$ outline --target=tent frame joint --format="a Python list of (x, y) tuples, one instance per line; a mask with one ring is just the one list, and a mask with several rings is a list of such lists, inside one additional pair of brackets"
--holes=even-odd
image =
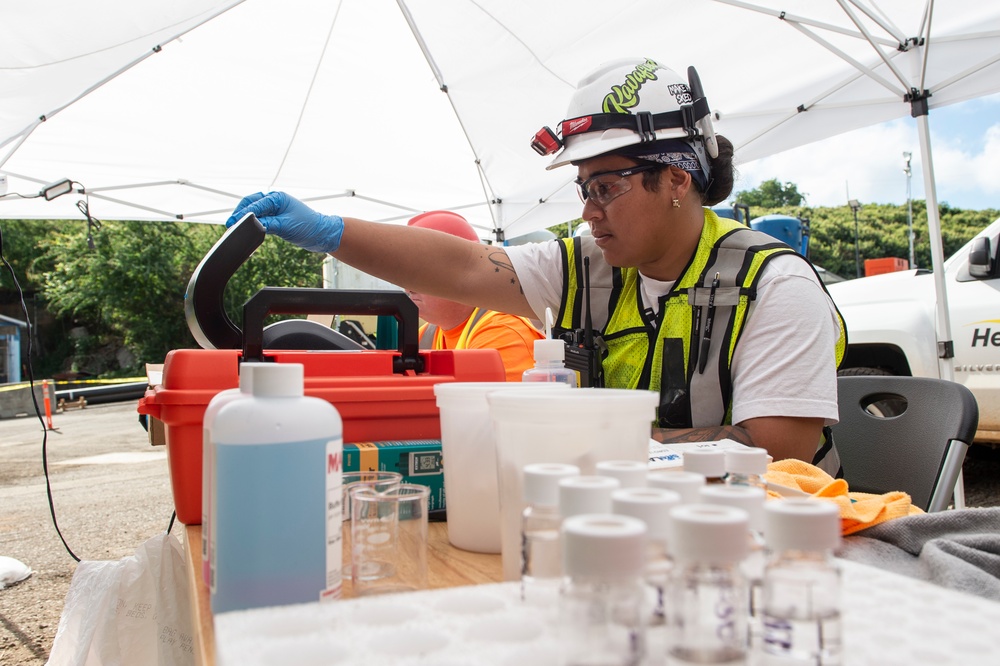
[(929, 90), (925, 89), (921, 91), (915, 88), (911, 88), (910, 92), (904, 95), (904, 101), (909, 102), (911, 106), (911, 117), (917, 118), (923, 116), (927, 116), (929, 112), (928, 100), (932, 95)]

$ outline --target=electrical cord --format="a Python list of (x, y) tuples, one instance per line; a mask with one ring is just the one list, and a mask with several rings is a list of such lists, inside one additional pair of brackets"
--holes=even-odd
[(101, 222), (90, 214), (89, 209), (89, 195), (83, 200), (78, 200), (76, 206), (87, 219), (87, 242), (90, 250), (95, 250), (95, 245), (93, 238), (93, 229), (101, 230)]
[(12, 266), (4, 255), (2, 229), (0, 229), (0, 260), (9, 272), (17, 293), (22, 312), (25, 318), (27, 329), (27, 371), (29, 379), (29, 387), (36, 415), (43, 429), (42, 452), (42, 459), (49, 510), (56, 532), (70, 556), (78, 563), (82, 560), (75, 554), (63, 536), (59, 527), (55, 511), (48, 468), (47, 453), (47, 428), (34, 389), (35, 383), (31, 358), (32, 350), (32, 333), (31, 324), (21, 287)]

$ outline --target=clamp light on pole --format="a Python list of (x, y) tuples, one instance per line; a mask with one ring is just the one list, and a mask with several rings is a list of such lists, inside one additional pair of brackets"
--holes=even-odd
[(71, 192), (73, 189), (73, 182), (69, 179), (63, 179), (45, 186), (40, 192), (40, 195), (44, 197), (48, 202), (58, 197)]

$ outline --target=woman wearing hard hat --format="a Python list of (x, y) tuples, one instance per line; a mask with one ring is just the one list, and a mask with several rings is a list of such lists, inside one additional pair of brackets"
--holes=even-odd
[(476, 245), (423, 230), (318, 214), (285, 193), (254, 194), (241, 201), (228, 224), (253, 211), (269, 232), (312, 251), (330, 252), (346, 263), (411, 290), (539, 320), (547, 307), (559, 313), (556, 325), (565, 330), (581, 329), (587, 321), (586, 302), (591, 302), (590, 320), (603, 363), (603, 384), (609, 387), (658, 390), (661, 397), (656, 438), (666, 441), (709, 441), (727, 437), (767, 449), (775, 459), (794, 458), (814, 463), (833, 475), (839, 473), (839, 460), (824, 429), (837, 421), (836, 369), (846, 345), (841, 317), (809, 263), (781, 242), (732, 221), (720, 219), (707, 207), (725, 200), (733, 188), (732, 145), (713, 131), (710, 110), (693, 67), (687, 81), (651, 59), (628, 59), (605, 64), (581, 82), (557, 131), (545, 127), (534, 136), (531, 146), (542, 155), (556, 155), (549, 168), (574, 165), (590, 236), (510, 247)]

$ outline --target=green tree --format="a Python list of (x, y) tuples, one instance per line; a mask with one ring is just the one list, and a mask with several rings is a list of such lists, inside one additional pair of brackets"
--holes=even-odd
[[(51, 233), (47, 249), (41, 260), (52, 266), (42, 279), (42, 292), (50, 310), (86, 330), (87, 335), (75, 336), (74, 369), (99, 374), (134, 374), (147, 362), (161, 362), (170, 349), (196, 347), (185, 320), (183, 295), (193, 270), (224, 231), (219, 226), (184, 223), (106, 222), (95, 236), (95, 248), (89, 251), (85, 235), (71, 230)], [(226, 309), (233, 322), (241, 322), (240, 305), (254, 292), (264, 285), (320, 287), (322, 257), (269, 238), (231, 280), (226, 291)], [(123, 358), (119, 350), (129, 351)]]
[(795, 183), (787, 182), (783, 184), (776, 179), (771, 179), (761, 183), (759, 187), (738, 192), (735, 198), (737, 202), (755, 207), (774, 208), (788, 206), (801, 206), (805, 200), (804, 194), (800, 193)]

